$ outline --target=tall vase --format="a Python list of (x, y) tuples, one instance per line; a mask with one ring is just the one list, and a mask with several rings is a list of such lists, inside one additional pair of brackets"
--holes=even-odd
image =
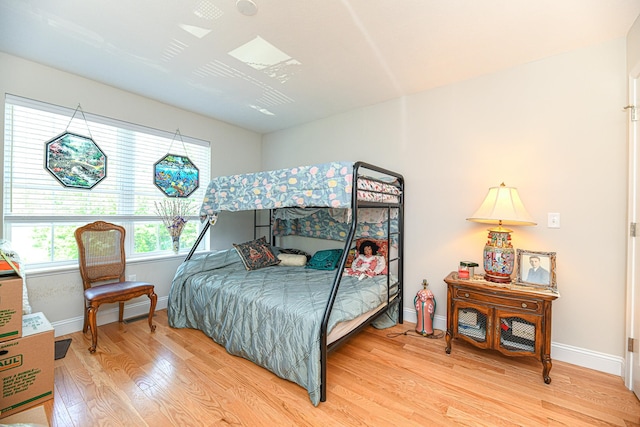
[(179, 235), (177, 236), (172, 236), (172, 247), (174, 254), (178, 254), (179, 253), (180, 245), (180, 237)]
[(510, 236), (511, 230), (500, 226), (489, 230), (488, 240), (485, 246), (483, 256), (484, 260), (485, 280), (498, 283), (510, 283), (515, 261), (515, 251), (512, 245)]
[(423, 289), (419, 291), (414, 299), (414, 307), (415, 305), (417, 315), (416, 332), (424, 336), (431, 335), (434, 333), (433, 326), (433, 320), (435, 312), (435, 298), (431, 290), (427, 289), (428, 284), (425, 279), (423, 282)]

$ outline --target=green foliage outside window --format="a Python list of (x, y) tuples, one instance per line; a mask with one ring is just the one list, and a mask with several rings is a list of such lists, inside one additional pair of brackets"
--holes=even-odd
[[(63, 225), (57, 224), (53, 226), (43, 226), (21, 227), (13, 232), (15, 236), (22, 236), (20, 240), (30, 242), (30, 247), (21, 247), (19, 239), (11, 244), (18, 253), (22, 261), (29, 264), (56, 261), (69, 261), (78, 259), (78, 252), (74, 234), (75, 229), (85, 224)], [(150, 254), (172, 250), (172, 240), (163, 223), (159, 222), (135, 223), (133, 234), (133, 254), (126, 255), (139, 255)], [(198, 220), (188, 221), (182, 232), (180, 240), (180, 250), (187, 250), (191, 248), (198, 235)]]

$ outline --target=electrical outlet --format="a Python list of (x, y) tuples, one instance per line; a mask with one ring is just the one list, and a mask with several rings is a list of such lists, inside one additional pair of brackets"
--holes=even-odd
[(127, 280), (130, 281), (136, 281), (137, 279), (137, 278), (136, 274), (131, 274), (127, 276)]
[(558, 213), (548, 213), (548, 228), (560, 228), (560, 214)]

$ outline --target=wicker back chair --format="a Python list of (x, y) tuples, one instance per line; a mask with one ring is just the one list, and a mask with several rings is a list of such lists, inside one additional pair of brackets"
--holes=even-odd
[(119, 303), (119, 322), (123, 322), (124, 302), (136, 297), (147, 295), (150, 300), (150, 308), (148, 316), (148, 322), (152, 333), (156, 327), (152, 321), (158, 296), (154, 293), (154, 285), (146, 282), (124, 280), (126, 263), (124, 248), (125, 231), (123, 227), (102, 221), (97, 221), (76, 229), (75, 236), (79, 252), (79, 266), (84, 288), (85, 307), (83, 332), (91, 331), (92, 344), (88, 351), (95, 353), (97, 344), (97, 328), (96, 317), (99, 306), (105, 303)]

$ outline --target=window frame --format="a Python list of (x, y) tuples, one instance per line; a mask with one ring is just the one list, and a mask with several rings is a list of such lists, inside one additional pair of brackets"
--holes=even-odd
[[(56, 124), (55, 132), (63, 133), (65, 129), (56, 127), (68, 120), (67, 129), (74, 120), (76, 127), (84, 127), (102, 151), (107, 151), (91, 134), (91, 127), (103, 126), (115, 129), (108, 145), (115, 151), (124, 152), (128, 157), (134, 150), (124, 144), (144, 138), (148, 147), (150, 140), (161, 153), (157, 159), (168, 153), (184, 155), (199, 164), (199, 188), (189, 196), (193, 214), (189, 216), (185, 232), (190, 242), (196, 240), (203, 226), (197, 215), (210, 173), (211, 153), (211, 142), (181, 135), (179, 130), (173, 133), (90, 113), (77, 114), (80, 107), (73, 109), (5, 93), (4, 163), (3, 208), (3, 233), (5, 244), (11, 244), (12, 238), (18, 238), (19, 227), (30, 227), (33, 234), (35, 225), (42, 225), (44, 236), (49, 232), (48, 260), (23, 263), (26, 270), (62, 267), (77, 264), (77, 257), (62, 260), (56, 259), (55, 228), (71, 226), (75, 228), (98, 219), (122, 225), (126, 229), (125, 250), (128, 260), (138, 260), (174, 256), (170, 236), (161, 234), (164, 227), (161, 219), (149, 205), (151, 199), (159, 201), (168, 197), (154, 185), (153, 166), (156, 154), (145, 152), (133, 159), (150, 163), (151, 172), (148, 177), (148, 186), (141, 172), (132, 166), (139, 164), (131, 158), (129, 165), (116, 170), (116, 177), (110, 176), (109, 170), (123, 155), (107, 155), (107, 176), (104, 181), (111, 179), (111, 188), (104, 191), (105, 197), (110, 196), (106, 204), (112, 203), (115, 213), (57, 215), (53, 214), (41, 215), (23, 212), (14, 213), (11, 208), (17, 190), (13, 187), (14, 166), (12, 161), (15, 157), (13, 150), (18, 144), (13, 142), (24, 136), (14, 136), (19, 131), (14, 129), (14, 107), (33, 109), (32, 114), (36, 112), (51, 116), (50, 120)], [(139, 227), (149, 225), (157, 228), (155, 250), (136, 252), (135, 243), (136, 225), (141, 233), (150, 231)], [(94, 199), (100, 197), (100, 183), (92, 189), (65, 188), (50, 175), (51, 179), (50, 191), (57, 193), (52, 198), (60, 197), (61, 192), (75, 195), (77, 207), (82, 208), (83, 197), (76, 194), (97, 190), (98, 195), (89, 195)], [(37, 133), (29, 143), (34, 145), (28, 149), (34, 152), (39, 145), (43, 157), (48, 139)], [(198, 250), (209, 250), (209, 239), (202, 239)], [(191, 248), (182, 244), (179, 256)], [(49, 211), (55, 211), (57, 204), (48, 206)], [(42, 167), (43, 173), (49, 174), (43, 161)], [(50, 127), (44, 132), (54, 132)], [(153, 233), (145, 237), (153, 239)], [(35, 162), (35, 157), (27, 157)], [(28, 184), (20, 188), (30, 188)], [(154, 193), (146, 188), (153, 188)], [(160, 149), (168, 146), (168, 150)]]

